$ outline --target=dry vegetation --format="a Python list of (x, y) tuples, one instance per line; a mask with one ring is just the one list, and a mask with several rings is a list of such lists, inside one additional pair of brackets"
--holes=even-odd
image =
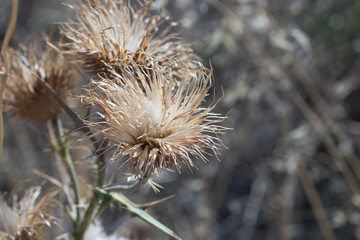
[[(116, 153), (126, 152), (123, 163), (131, 163), (130, 172), (145, 172), (140, 180), (147, 179), (149, 171), (160, 170), (159, 176), (147, 183), (161, 190), (158, 194), (146, 185), (126, 196), (134, 203), (148, 203), (175, 194), (173, 198), (146, 207), (149, 213), (184, 239), (295, 239), (360, 239), (360, 144), (359, 65), (360, 39), (358, 25), (360, 6), (355, 0), (331, 1), (284, 0), (254, 1), (248, 0), (156, 1), (152, 8), (137, 13), (140, 20), (147, 14), (151, 16), (161, 9), (162, 15), (143, 26), (137, 22), (136, 31), (129, 29), (127, 24), (108, 29), (104, 37), (92, 42), (84, 41), (95, 32), (83, 21), (95, 21), (96, 17), (87, 19), (55, 0), (22, 0), (20, 4), (18, 23), (10, 47), (15, 48), (21, 44), (28, 46), (30, 41), (46, 32), (52, 34), (52, 39), (59, 38), (59, 22), (69, 22), (61, 27), (67, 38), (64, 44), (53, 44), (73, 63), (79, 81), (74, 84), (73, 96), (86, 93), (76, 90), (100, 74), (102, 80), (92, 83), (91, 97), (82, 97), (85, 102), (99, 107), (88, 112), (87, 108), (75, 104), (79, 99), (70, 100), (67, 104), (88, 121), (110, 101), (116, 103), (110, 111), (99, 115), (97, 119), (105, 118), (103, 123), (89, 123), (87, 127), (104, 134), (106, 141), (97, 141), (91, 149), (92, 137), (99, 138), (101, 134), (84, 135), (81, 131), (72, 131), (80, 124), (63, 112), (60, 116), (65, 128), (56, 130), (57, 122), (37, 124), (5, 115), (5, 133), (3, 154), (0, 167), (0, 191), (10, 193), (4, 197), (8, 204), (22, 200), (11, 200), (11, 195), (29, 195), (25, 188), (40, 184), (48, 197), (40, 206), (58, 207), (57, 222), (50, 218), (52, 236), (64, 237), (74, 227), (59, 208), (65, 203), (76, 202), (71, 189), (66, 186), (69, 180), (60, 165), (61, 161), (52, 153), (46, 139), (57, 140), (56, 135), (41, 134), (49, 129), (60, 134), (64, 131), (71, 150), (76, 169), (81, 177), (78, 182), (79, 203), (82, 208), (91, 195), (87, 183), (99, 184), (92, 173), (97, 172), (93, 152), (107, 145), (104, 158), (116, 160)], [(214, 136), (201, 138), (202, 146), (220, 152), (219, 161), (206, 150), (207, 164), (191, 155), (180, 158), (186, 151), (202, 158), (203, 150), (190, 145), (175, 151), (175, 155), (166, 155), (184, 135), (180, 134), (165, 145), (159, 139), (170, 133), (159, 129), (169, 123), (163, 112), (177, 113), (174, 109), (148, 104), (154, 91), (167, 96), (166, 89), (161, 93), (154, 89), (144, 87), (170, 75), (176, 79), (168, 87), (180, 93), (186, 88), (207, 89), (210, 85), (196, 86), (198, 79), (208, 80), (205, 74), (198, 77), (190, 72), (203, 69), (203, 65), (213, 69), (214, 83), (203, 106), (207, 107), (223, 97), (212, 111), (228, 117), (222, 125), (232, 129), (220, 137), (227, 149), (218, 145), (211, 145)], [(112, 208), (105, 208), (97, 219), (90, 224), (84, 239), (116, 233), (127, 239), (170, 239), (167, 235), (136, 218), (132, 218), (127, 211), (115, 204)], [(128, 122), (148, 121), (161, 118), (162, 124), (151, 129), (145, 124), (139, 128), (152, 137), (144, 141), (140, 137), (137, 142), (126, 141), (127, 136), (106, 130), (118, 125), (117, 118), (127, 118)], [(128, 108), (132, 100), (126, 103), (116, 96), (106, 97), (106, 92), (113, 93), (118, 86), (130, 86), (133, 98), (143, 93), (142, 106), (146, 108)], [(106, 182), (121, 183), (131, 180), (124, 169), (118, 169), (118, 162), (108, 161), (104, 173)], [(4, 36), (11, 6), (10, 1), (0, 0), (0, 35)], [(128, 39), (112, 34), (117, 29), (139, 35), (131, 40), (130, 52), (120, 51)], [(105, 46), (98, 42), (111, 40), (112, 50), (99, 61), (97, 49)], [(127, 71), (139, 72), (133, 79), (145, 72), (142, 80), (128, 82)], [(209, 127), (214, 131), (223, 131), (212, 114)], [(158, 62), (165, 69), (157, 76), (149, 69)], [(206, 110), (202, 109), (193, 120), (202, 132), (207, 125), (199, 125), (198, 119)], [(191, 127), (185, 125), (190, 121), (180, 116), (176, 121), (184, 128), (180, 132)], [(152, 161), (134, 161), (145, 152), (149, 153)], [(179, 24), (168, 29), (167, 15)], [(119, 107), (137, 113), (132, 119), (128, 112), (118, 112)], [(104, 189), (124, 189), (123, 185), (112, 184)], [(126, 19), (135, 14), (133, 9), (123, 12)], [(122, 133), (130, 130), (136, 123), (127, 126), (121, 125)], [(162, 171), (173, 163), (175, 172)], [(144, 145), (155, 147), (151, 155)], [(188, 77), (187, 82), (178, 81), (184, 74)], [(147, 26), (153, 30), (149, 36), (145, 34)], [(172, 54), (175, 49), (181, 50), (181, 55)], [(133, 191), (139, 184), (127, 185)], [(141, 114), (150, 109), (150, 117)], [(161, 36), (171, 43), (160, 42)], [(67, 20), (80, 21), (79, 26)], [(176, 170), (177, 166), (182, 166), (180, 175)], [(69, 146), (60, 141), (58, 147)], [(108, 14), (103, 12), (102, 18), (108, 18)], [(167, 61), (174, 56), (178, 61)], [(111, 79), (120, 74), (120, 80)], [(174, 39), (172, 33), (180, 32)], [(133, 67), (141, 61), (141, 67)], [(107, 71), (95, 71), (94, 67)], [(82, 15), (89, 10), (84, 7)], [(82, 63), (87, 68), (80, 70)], [(63, 193), (56, 192), (63, 187)], [(107, 239), (116, 239), (114, 235)]]

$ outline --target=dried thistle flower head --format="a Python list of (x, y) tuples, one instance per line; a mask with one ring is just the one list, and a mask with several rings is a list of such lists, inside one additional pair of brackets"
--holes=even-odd
[(168, 71), (176, 75), (183, 75), (184, 62), (192, 62), (195, 68), (200, 68), (203, 66), (197, 62), (197, 57), (186, 43), (175, 38), (176, 34), (168, 34), (172, 24), (166, 26), (166, 17), (159, 15), (150, 15), (149, 10), (151, 6), (151, 1), (146, 1), (146, 4), (141, 1), (137, 1), (141, 6), (135, 9), (131, 5), (130, 1), (123, 0), (119, 1), (113, 0), (96, 0), (83, 2), (78, 6), (69, 6), (76, 10), (76, 22), (70, 22), (62, 25), (62, 32), (71, 42), (65, 45), (70, 49), (67, 53), (80, 58), (87, 70), (94, 74), (100, 74), (106, 77), (111, 77), (109, 67), (114, 68), (120, 74), (123, 67), (135, 63), (138, 65), (149, 66), (155, 62), (159, 65), (168, 69)]
[(43, 239), (43, 235), (50, 226), (54, 219), (49, 212), (51, 208), (52, 194), (50, 193), (40, 197), (41, 189), (40, 187), (32, 187), (25, 192), (21, 200), (18, 200), (15, 195), (12, 207), (8, 206), (2, 197), (0, 195), (0, 239), (5, 239), (34, 240)]
[(129, 168), (136, 171), (136, 174), (148, 175), (155, 170), (167, 169), (174, 166), (179, 172), (181, 161), (189, 166), (193, 166), (191, 155), (206, 160), (205, 149), (211, 149), (217, 156), (220, 140), (216, 134), (223, 132), (224, 128), (215, 124), (223, 121), (224, 117), (211, 112), (216, 104), (203, 109), (201, 105), (211, 85), (211, 73), (207, 75), (198, 72), (196, 81), (192, 80), (192, 84), (186, 83), (187, 74), (185, 75), (178, 88), (173, 89), (171, 81), (167, 80), (162, 72), (157, 68), (150, 73), (138, 68), (136, 73), (130, 72), (123, 76), (115, 74), (117, 83), (112, 80), (104, 78), (100, 81), (93, 81), (90, 88), (82, 98), (84, 103), (97, 106), (100, 110), (99, 114), (105, 120), (98, 122), (87, 121), (86, 124), (92, 129), (112, 141), (115, 151), (112, 160), (121, 159), (121, 163), (128, 164)]
[(11, 50), (11, 68), (9, 78), (7, 82), (4, 94), (4, 110), (18, 116), (23, 119), (30, 120), (37, 122), (42, 122), (55, 117), (64, 110), (58, 103), (54, 97), (41, 80), (44, 80), (58, 95), (62, 100), (66, 102), (70, 90), (73, 88), (75, 75), (71, 69), (69, 64), (63, 55), (52, 48), (43, 41), (39, 42), (33, 42), (26, 47), (22, 46), (20, 51)]

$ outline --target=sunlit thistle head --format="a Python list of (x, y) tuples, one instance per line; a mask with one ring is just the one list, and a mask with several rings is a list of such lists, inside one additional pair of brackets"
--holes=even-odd
[(54, 89), (57, 94), (63, 101), (67, 100), (70, 91), (75, 84), (75, 76), (68, 63), (62, 54), (53, 49), (44, 42), (33, 42), (26, 47), (24, 46), (18, 51), (11, 50), (11, 68), (9, 78), (7, 82), (4, 94), (4, 110), (20, 117), (20, 118), (37, 122), (42, 122), (55, 117), (64, 110), (58, 103), (54, 97), (41, 80), (44, 80), (50, 87)]
[(43, 239), (43, 235), (55, 219), (50, 213), (53, 203), (53, 197), (52, 193), (40, 196), (41, 191), (40, 187), (32, 187), (25, 192), (22, 198), (19, 201), (15, 195), (12, 206), (7, 205), (3, 198), (0, 195), (0, 239), (10, 239), (33, 240)]
[(162, 15), (151, 15), (149, 11), (151, 7), (151, 1), (137, 1), (138, 8), (133, 8), (130, 1), (100, 0), (82, 2), (79, 6), (69, 6), (75, 10), (76, 18), (75, 22), (71, 21), (62, 25), (62, 32), (71, 42), (65, 45), (70, 49), (67, 53), (76, 57), (84, 64), (87, 70), (95, 75), (99, 74), (104, 77), (111, 77), (109, 68), (114, 68), (120, 75), (124, 68), (134, 63), (140, 66), (151, 66), (155, 63), (166, 68), (169, 73), (176, 75), (183, 75), (184, 67), (184, 62), (193, 62), (193, 68), (202, 68), (202, 65), (197, 61), (197, 57), (186, 43), (176, 38), (176, 34), (169, 34), (169, 31), (173, 24), (167, 24), (167, 18)]
[(97, 106), (100, 110), (99, 114), (103, 120), (99, 122), (87, 121), (86, 124), (98, 134), (103, 135), (112, 142), (115, 151), (111, 160), (119, 159), (122, 164), (126, 165), (137, 174), (148, 175), (155, 170), (161, 170), (175, 167), (179, 172), (181, 161), (190, 167), (194, 166), (190, 155), (206, 160), (205, 149), (211, 149), (217, 156), (218, 148), (221, 141), (216, 134), (221, 133), (226, 129), (216, 124), (223, 121), (224, 117), (211, 112), (216, 104), (204, 108), (200, 106), (211, 86), (212, 74), (206, 75), (200, 71), (189, 85), (186, 79), (189, 75), (185, 75), (177, 88), (173, 88), (172, 81), (167, 80), (159, 69), (152, 70), (151, 73), (137, 69), (136, 74), (128, 72), (122, 76), (115, 73), (117, 84), (112, 80), (104, 78), (99, 81), (93, 81), (90, 88), (82, 98), (84, 103)]

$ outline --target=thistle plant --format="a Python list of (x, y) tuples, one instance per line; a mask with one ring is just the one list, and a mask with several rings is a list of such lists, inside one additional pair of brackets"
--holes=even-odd
[(56, 205), (54, 198), (56, 192), (41, 193), (41, 187), (38, 186), (32, 187), (25, 191), (25, 192), (21, 199), (14, 195), (12, 205), (8, 205), (0, 195), (0, 239), (21, 239), (32, 240), (43, 239), (46, 232), (56, 220), (54, 216), (50, 215), (51, 211), (48, 211)]
[[(72, 225), (72, 229), (67, 229), (67, 237), (79, 240), (89, 236), (94, 228), (97, 217), (108, 204), (114, 201), (126, 207), (131, 213), (173, 237), (180, 239), (175, 233), (149, 215), (121, 193), (136, 190), (147, 183), (156, 189), (157, 184), (151, 179), (165, 170), (176, 169), (179, 173), (182, 165), (194, 167), (193, 157), (207, 161), (207, 155), (211, 153), (218, 157), (221, 141), (218, 135), (223, 133), (227, 129), (219, 125), (226, 118), (213, 112), (216, 102), (203, 106), (213, 82), (213, 73), (202, 66), (188, 44), (181, 40), (175, 38), (176, 34), (170, 34), (171, 23), (164, 28), (163, 24), (167, 24), (167, 17), (162, 14), (150, 14), (151, 2), (140, 2), (134, 7), (129, 1), (97, 0), (95, 1), (81, 1), (78, 6), (69, 6), (75, 10), (75, 21), (70, 21), (61, 25), (61, 34), (68, 40), (43, 44), (34, 42), (27, 47), (10, 50), (11, 67), (4, 95), (4, 110), (25, 120), (39, 124), (47, 121), (48, 133), (40, 134), (54, 152), (57, 160), (56, 165), (59, 171), (59, 179), (40, 174), (61, 189), (67, 198), (61, 202)], [(74, 159), (70, 151), (74, 136), (85, 141), (86, 147), (92, 151), (93, 165), (96, 165), (95, 177), (90, 180), (81, 174), (77, 166), (81, 159)], [(87, 106), (90, 114), (84, 115), (68, 105), (68, 100), (76, 85), (78, 75), (69, 61), (75, 60), (78, 70), (83, 71), (86, 83), (82, 88), (83, 92), (75, 98), (79, 105)], [(118, 168), (126, 171), (115, 171), (116, 175), (131, 176), (125, 184), (121, 184), (106, 174), (106, 169), (116, 163)], [(64, 129), (62, 122), (67, 119), (72, 120), (71, 131)], [(45, 216), (39, 208), (37, 213), (47, 217), (52, 211), (47, 211)], [(81, 191), (91, 191), (90, 196), (81, 195)], [(94, 169), (90, 166), (85, 172), (94, 173)], [(12, 234), (11, 230), (3, 229), (8, 234)], [(63, 112), (67, 113), (68, 117), (62, 116)]]
[(206, 75), (201, 72), (196, 75), (193, 85), (186, 84), (188, 75), (185, 75), (178, 88), (173, 89), (171, 79), (167, 79), (159, 67), (147, 72), (138, 68), (135, 75), (129, 68), (127, 73), (122, 76), (114, 72), (115, 81), (105, 78), (92, 82), (89, 87), (81, 97), (84, 103), (96, 106), (101, 110), (97, 114), (102, 117), (100, 122), (86, 121), (85, 123), (88, 127), (111, 141), (111, 146), (114, 151), (110, 161), (119, 160), (137, 175), (150, 175), (154, 171), (170, 169), (174, 166), (180, 172), (181, 162), (193, 168), (192, 156), (207, 160), (204, 153), (205, 149), (211, 149), (217, 156), (219, 139), (216, 135), (225, 129), (215, 124), (223, 121), (223, 117), (211, 112), (215, 105), (204, 108), (199, 107), (211, 86), (212, 74)]
[(64, 44), (69, 50), (65, 53), (75, 56), (78, 62), (82, 63), (88, 72), (108, 77), (112, 77), (109, 73), (109, 66), (114, 68), (119, 74), (127, 65), (142, 66), (152, 66), (154, 63), (167, 69), (173, 73), (183, 75), (190, 67), (194, 68), (202, 66), (198, 61), (198, 57), (193, 52), (188, 44), (176, 38), (177, 33), (169, 34), (171, 28), (176, 23), (169, 23), (166, 16), (162, 14), (151, 15), (149, 12), (151, 7), (151, 1), (138, 1), (138, 8), (133, 8), (129, 1), (123, 0), (119, 1), (107, 0), (98, 0), (94, 1), (83, 1), (77, 6), (68, 6), (75, 10), (76, 21), (70, 21), (61, 25), (61, 31), (71, 42)]
[(30, 120), (36, 122), (43, 122), (57, 117), (57, 115), (63, 112), (63, 108), (58, 103), (44, 83), (48, 84), (64, 102), (67, 102), (70, 96), (69, 94), (75, 85), (76, 80), (74, 70), (70, 68), (70, 64), (61, 53), (59, 53), (48, 45), (45, 40), (30, 43), (27, 47), (21, 45), (18, 51), (9, 48), (10, 55), (9, 58), (11, 62), (11, 67), (7, 83), (4, 94), (4, 111), (17, 116), (22, 119)]

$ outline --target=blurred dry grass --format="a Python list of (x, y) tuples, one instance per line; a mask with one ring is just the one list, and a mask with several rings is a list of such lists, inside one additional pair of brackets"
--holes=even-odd
[[(353, 0), (332, 1), (282, 0), (204, 0), (200, 1), (184, 0), (164, 1), (157, 1), (157, 6), (166, 10), (171, 17), (181, 23), (183, 37), (190, 42), (203, 59), (210, 59), (215, 75), (215, 95), (220, 98), (223, 87), (224, 96), (217, 108), (217, 112), (227, 113), (231, 111), (225, 125), (232, 128), (223, 138), (225, 145), (230, 149), (223, 149), (220, 163), (214, 158), (208, 163), (197, 162), (198, 170), (191, 172), (184, 168), (182, 174), (166, 173), (158, 181), (165, 188), (157, 194), (146, 188), (129, 196), (136, 202), (144, 202), (175, 194), (175, 198), (152, 208), (149, 211), (185, 239), (360, 239), (360, 195), (359, 169), (360, 101), (359, 69), (360, 35), (359, 22), (360, 2)], [(2, 191), (13, 189), (19, 179), (36, 179), (30, 169), (39, 169), (54, 175), (50, 154), (46, 152), (46, 146), (32, 130), (20, 121), (8, 118), (5, 121), (5, 148), (0, 170), (0, 186)], [(53, 22), (63, 21), (71, 15), (61, 1), (31, 0), (21, 0), (20, 5), (19, 23), (12, 43), (26, 42), (29, 36), (35, 36), (44, 31), (54, 31), (56, 27)], [(109, 231), (129, 218), (128, 212), (118, 211), (115, 215), (108, 210), (102, 215)], [(9, 1), (0, 0), (0, 35), (3, 36)], [(155, 230), (131, 220), (128, 228), (138, 228), (138, 239), (147, 239), (140, 234)], [(152, 232), (152, 239), (168, 239), (159, 233)]]

